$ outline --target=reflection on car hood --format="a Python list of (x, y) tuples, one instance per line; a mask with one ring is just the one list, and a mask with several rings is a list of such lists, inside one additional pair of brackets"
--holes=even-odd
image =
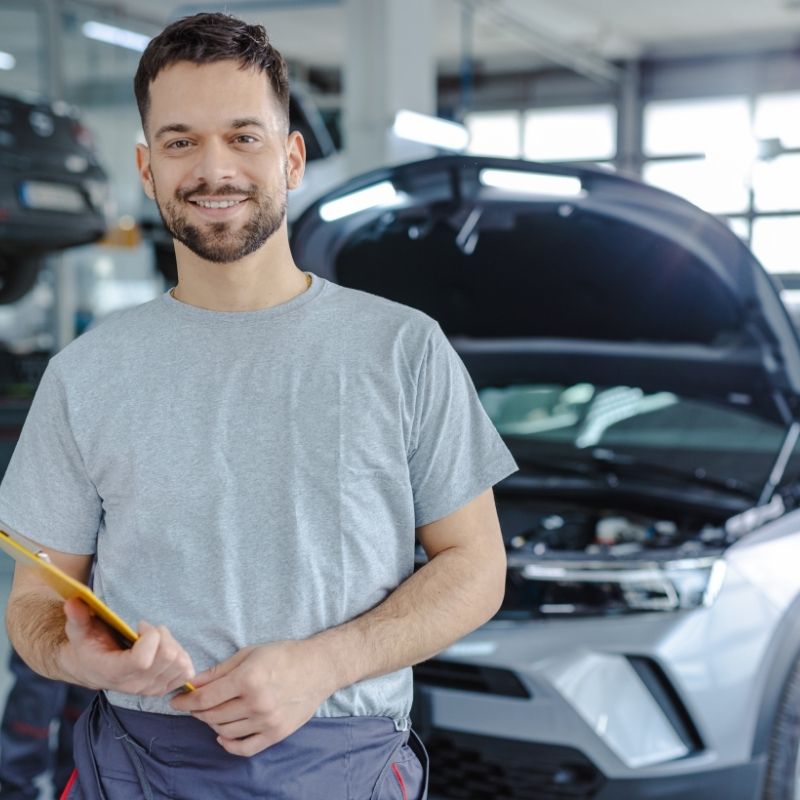
[(342, 285), (365, 290), (419, 308), (438, 320), (469, 368), (476, 385), (584, 381), (619, 385), (628, 381), (649, 391), (665, 390), (727, 402), (785, 422), (797, 414), (800, 395), (800, 343), (772, 281), (745, 245), (721, 222), (681, 198), (601, 169), (465, 156), (449, 156), (383, 169), (355, 178), (319, 200), (295, 222), (292, 245), (297, 263)]

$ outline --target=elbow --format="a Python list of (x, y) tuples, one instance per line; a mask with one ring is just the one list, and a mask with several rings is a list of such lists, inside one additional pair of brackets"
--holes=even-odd
[(504, 549), (486, 562), (485, 571), (486, 580), (483, 595), (485, 601), (484, 614), (481, 625), (494, 617), (501, 608), (505, 595), (506, 585), (507, 563)]

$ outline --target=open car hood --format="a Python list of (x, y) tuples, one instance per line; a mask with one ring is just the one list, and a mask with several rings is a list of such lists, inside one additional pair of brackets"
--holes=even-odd
[(746, 246), (723, 223), (679, 197), (600, 169), (492, 158), (446, 156), (374, 171), (355, 178), (319, 199), (293, 224), (292, 245), (296, 263), (341, 285), (364, 290), (418, 308), (435, 318), (458, 350), (478, 387), (530, 382), (623, 384), (721, 401), (785, 423), (800, 416), (800, 342), (772, 281)]

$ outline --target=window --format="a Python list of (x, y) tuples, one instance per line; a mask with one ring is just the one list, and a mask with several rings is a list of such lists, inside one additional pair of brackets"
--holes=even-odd
[(771, 272), (782, 273), (800, 273), (800, 215), (782, 216), (758, 218), (753, 223), (752, 246), (753, 252), (767, 270)]
[(517, 158), (521, 156), (520, 137), (520, 114), (515, 111), (502, 111), (500, 112), (480, 112), (467, 115), (465, 119), (465, 123), (470, 135), (470, 143), (468, 147), (468, 152), (473, 154)]
[(800, 153), (782, 156), (768, 161), (759, 161), (755, 166), (753, 173), (753, 186), (755, 207), (757, 212), (800, 210)]
[(747, 99), (743, 97), (731, 98), (710, 98), (695, 100), (663, 101), (649, 103), (645, 108), (644, 119), (644, 151), (647, 156), (709, 155), (714, 153), (720, 146), (729, 144), (732, 138), (739, 138), (750, 133), (750, 119)]
[(800, 117), (800, 93), (794, 92), (780, 92), (761, 95), (756, 102), (755, 111), (754, 127), (757, 138), (762, 140), (779, 139), (784, 148), (800, 148), (800, 127), (797, 122)]
[(747, 210), (748, 202), (748, 189), (742, 176), (720, 163), (699, 159), (690, 159), (648, 162), (643, 169), (643, 178), (646, 182), (683, 197), (707, 211), (715, 214), (741, 213)]
[(773, 92), (754, 97), (711, 98), (652, 102), (645, 108), (643, 150), (650, 160), (643, 166), (643, 178), (647, 182), (682, 196), (709, 212), (723, 216), (735, 234), (750, 244), (756, 256), (770, 273), (797, 275), (800, 271), (800, 125), (800, 92)]
[(613, 158), (616, 152), (616, 111), (612, 105), (596, 105), (550, 109), (537, 109), (526, 112), (524, 124), (524, 157), (532, 160), (549, 161), (601, 161)]

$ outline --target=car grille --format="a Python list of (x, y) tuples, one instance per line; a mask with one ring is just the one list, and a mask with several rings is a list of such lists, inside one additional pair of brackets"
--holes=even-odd
[(505, 669), (468, 664), (440, 659), (432, 659), (414, 666), (414, 679), (417, 684), (447, 688), (479, 693), (521, 698), (530, 698), (531, 694), (514, 673)]
[(595, 796), (606, 780), (591, 762), (578, 751), (571, 748), (468, 734), (434, 728), (424, 740), (430, 757), (430, 796), (450, 800), (565, 800), (569, 798), (581, 798), (587, 800)]

